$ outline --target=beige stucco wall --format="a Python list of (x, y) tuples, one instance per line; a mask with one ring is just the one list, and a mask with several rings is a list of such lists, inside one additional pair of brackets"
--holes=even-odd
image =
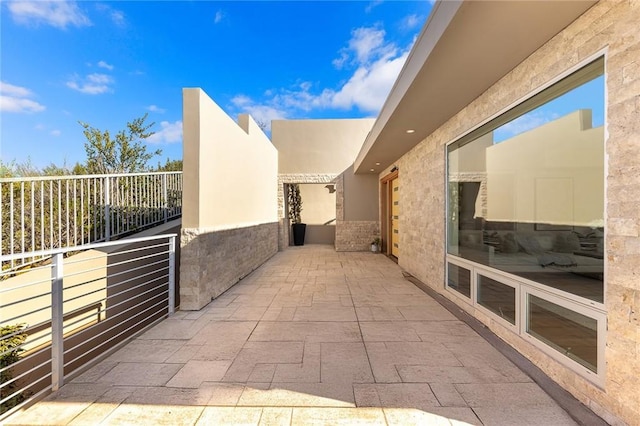
[(183, 92), (183, 187), (183, 228), (207, 228), (224, 229), (277, 221), (277, 174), (278, 152), (255, 122), (247, 115), (240, 116), (237, 124), (199, 88), (185, 88)]
[(374, 122), (373, 119), (317, 119), (312, 120), (272, 120), (272, 142), (279, 152), (279, 165), (278, 170), (280, 174), (339, 174), (352, 164)]
[(354, 174), (352, 166), (342, 174), (343, 178), (344, 207), (344, 221), (379, 221), (379, 190), (378, 186), (379, 182), (378, 176), (373, 174)]
[[(605, 133), (606, 207), (605, 305), (608, 312), (608, 330), (606, 336), (606, 366), (604, 389), (576, 374), (502, 326), (461, 301), (456, 301), (459, 305), (480, 319), (501, 337), (515, 347), (565, 388), (612, 424), (640, 424), (640, 383), (637, 378), (640, 370), (640, 217), (640, 142), (640, 33), (637, 26), (640, 21), (640, 3), (635, 1), (605, 1), (597, 4), (409, 152), (397, 161), (401, 180), (400, 197), (403, 209), (400, 219), (400, 266), (449, 298), (457, 298), (444, 289), (445, 225), (445, 146), (475, 125), (513, 104), (573, 67), (580, 64), (606, 49), (605, 79), (607, 96)], [(390, 171), (384, 170), (381, 177)]]
[(303, 203), (301, 216), (302, 222), (311, 225), (320, 225), (335, 220), (336, 215), (335, 202), (336, 197), (335, 192), (331, 193), (325, 186), (328, 184), (300, 184), (300, 193)]
[(237, 124), (199, 88), (185, 88), (183, 93), (183, 214), (181, 236), (181, 248), (183, 252), (180, 268), (180, 286), (181, 310), (196, 310), (203, 307), (276, 253), (278, 246), (278, 152), (267, 137), (249, 115), (240, 115)]

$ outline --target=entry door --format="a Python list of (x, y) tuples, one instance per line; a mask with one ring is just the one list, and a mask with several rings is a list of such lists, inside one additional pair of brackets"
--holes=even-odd
[(391, 213), (390, 218), (390, 224), (389, 228), (391, 236), (390, 240), (391, 242), (391, 254), (396, 257), (399, 257), (399, 228), (398, 230), (400, 210), (399, 191), (399, 180), (397, 176), (389, 181), (391, 194), (389, 198), (390, 200), (390, 209)]

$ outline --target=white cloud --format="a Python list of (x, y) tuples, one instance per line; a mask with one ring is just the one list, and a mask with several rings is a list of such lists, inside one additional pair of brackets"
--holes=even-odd
[(83, 79), (76, 75), (66, 82), (67, 87), (82, 93), (94, 95), (113, 91), (112, 90), (111, 86), (114, 82), (113, 78), (109, 75), (96, 73), (89, 74)]
[(370, 13), (374, 8), (383, 3), (383, 1), (381, 0), (373, 0), (366, 6), (365, 11), (366, 13)]
[(32, 97), (33, 93), (28, 89), (23, 87), (12, 85), (8, 83), (2, 82), (0, 80), (0, 94), (18, 97)]
[(316, 84), (306, 81), (299, 82), (289, 88), (272, 89), (264, 92), (265, 101), (255, 100), (240, 94), (231, 100), (234, 108), (249, 113), (261, 121), (284, 118), (293, 115), (297, 111), (307, 112), (313, 109), (327, 109), (332, 108), (348, 110), (352, 108), (357, 108), (362, 111), (375, 114), (380, 110), (408, 56), (411, 46), (401, 49), (393, 43), (386, 41), (384, 29), (376, 26), (354, 29), (346, 46), (338, 52), (339, 57), (332, 62), (337, 69), (352, 70), (342, 85), (336, 88), (318, 88)]
[(0, 82), (0, 112), (28, 113), (39, 112), (45, 110), (45, 106), (29, 98), (34, 96), (32, 92), (29, 89), (3, 82)]
[(339, 108), (348, 109), (354, 106), (366, 111), (373, 112), (379, 111), (387, 97), (391, 88), (403, 66), (409, 53), (405, 52), (404, 54), (396, 58), (384, 58), (377, 61), (370, 66), (360, 66), (353, 75), (339, 91), (335, 92), (330, 91), (324, 95), (330, 95), (331, 101), (331, 106)]
[(272, 105), (258, 103), (244, 95), (238, 95), (231, 100), (234, 106), (240, 109), (242, 113), (247, 113), (251, 115), (256, 122), (266, 124), (265, 131), (270, 131), (271, 127), (271, 121), (274, 120), (287, 118), (287, 112)]
[(176, 121), (173, 123), (166, 121), (162, 121), (160, 124), (161, 129), (148, 138), (147, 139), (148, 142), (158, 144), (168, 144), (180, 142), (182, 141), (182, 121)]
[(233, 98), (232, 99), (231, 101), (235, 106), (242, 107), (252, 103), (252, 99), (247, 96), (243, 95), (238, 95)]
[(126, 20), (124, 12), (123, 12), (103, 3), (96, 3), (96, 9), (100, 12), (108, 16), (115, 25), (119, 27), (123, 27), (126, 26)]
[(38, 1), (12, 1), (7, 4), (9, 10), (14, 21), (20, 24), (31, 25), (47, 24), (57, 28), (65, 29), (69, 26), (74, 26), (79, 27), (91, 25), (91, 21), (80, 9), (75, 1), (55, 1), (42, 0)]
[(215, 15), (214, 19), (214, 23), (217, 24), (221, 22), (224, 19), (226, 15), (222, 10), (218, 10)]
[(423, 24), (424, 18), (416, 14), (412, 14), (407, 16), (402, 20), (401, 24), (401, 28), (407, 30), (413, 29)]
[(107, 62), (100, 60), (97, 64), (98, 67), (104, 68), (111, 71), (112, 70), (114, 69), (114, 66), (107, 63)]
[(60, 130), (56, 129), (55, 129), (50, 132), (50, 134), (51, 136), (58, 137), (60, 136), (62, 132)]
[(125, 16), (123, 12), (118, 10), (111, 10), (109, 15), (112, 20), (114, 24), (120, 27), (124, 27), (126, 24)]
[(146, 108), (148, 111), (160, 113), (165, 113), (166, 111), (166, 110), (155, 105), (150, 105)]

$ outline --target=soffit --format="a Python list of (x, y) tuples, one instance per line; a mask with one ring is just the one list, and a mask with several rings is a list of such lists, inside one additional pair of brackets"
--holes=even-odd
[[(372, 168), (378, 173), (398, 159), (489, 88), (593, 5), (596, 1), (468, 1), (438, 1), (410, 54), (355, 162), (356, 173), (369, 172)], [(407, 129), (415, 130), (414, 134), (406, 134)], [(469, 128), (478, 123), (469, 123)]]

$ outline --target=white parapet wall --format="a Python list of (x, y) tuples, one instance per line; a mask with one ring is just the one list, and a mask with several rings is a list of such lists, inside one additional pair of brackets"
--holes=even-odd
[(183, 254), (181, 261), (181, 309), (196, 310), (206, 305), (277, 252), (278, 246), (277, 209), (278, 151), (250, 116), (240, 115), (237, 123), (232, 119), (199, 88), (184, 88), (183, 93), (183, 225), (181, 239)]

